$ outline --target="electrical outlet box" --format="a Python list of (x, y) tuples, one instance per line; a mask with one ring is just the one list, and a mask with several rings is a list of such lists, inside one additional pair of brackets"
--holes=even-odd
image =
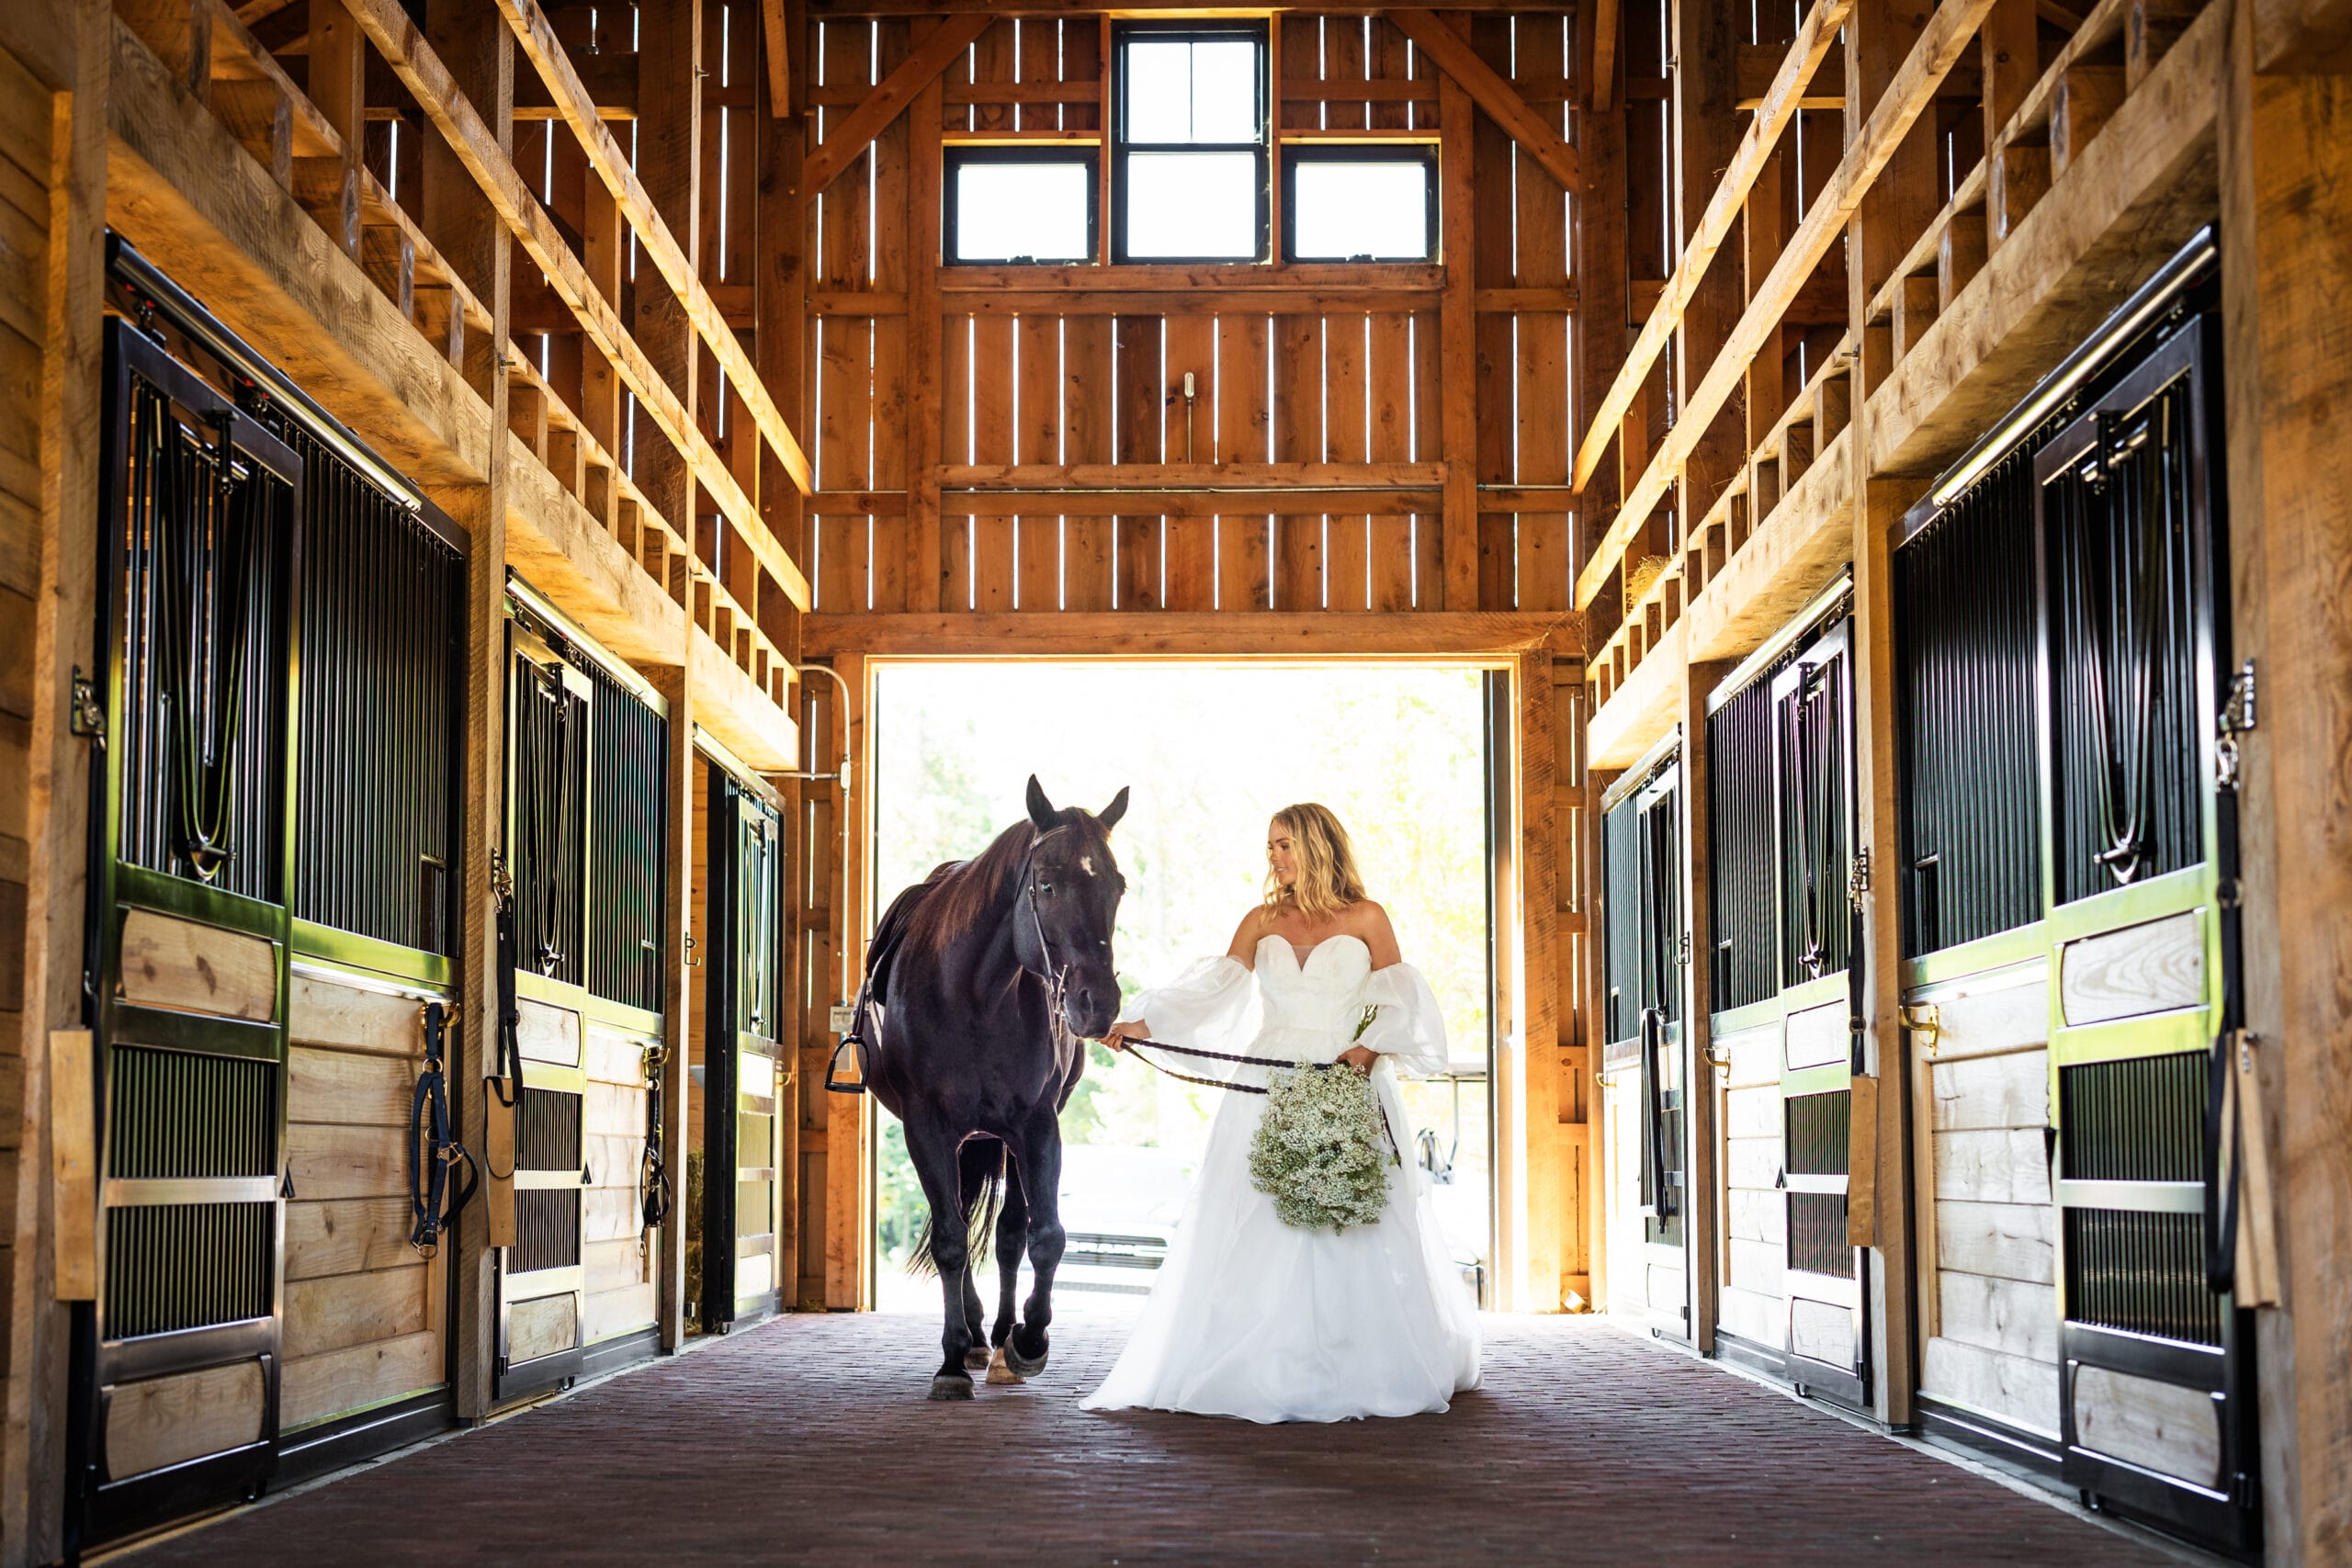
[(838, 1035), (845, 1032), (852, 1028), (854, 1021), (854, 1005), (836, 1003), (829, 1009), (829, 1030)]

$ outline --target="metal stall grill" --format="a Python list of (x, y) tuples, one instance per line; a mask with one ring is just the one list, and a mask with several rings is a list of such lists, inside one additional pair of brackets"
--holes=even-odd
[(528, 634), (510, 628), (517, 649), (512, 660), (509, 718), (511, 833), (508, 840), (514, 886), (517, 967), (565, 984), (582, 983), (587, 921), (585, 833), (592, 710), (581, 678)]
[(2233, 1551), (2254, 1551), (2260, 1536), (2251, 1317), (2233, 1304), (2227, 1239), (2208, 1236), (2209, 1216), (2229, 1213), (2222, 1121), (2208, 1116), (2215, 1077), (2231, 1071), (2239, 997), (2233, 795), (2216, 775), (2228, 629), (2220, 477), (2220, 327), (2209, 232), (2174, 263), (2169, 307), (2119, 355), (2115, 373), (2037, 456), (2036, 588), (2041, 663), (2043, 889), (2052, 953), (2052, 1103), (2055, 1125), (2064, 1479), (2111, 1506)]
[[(300, 457), (149, 336), (117, 317), (107, 323), (100, 636), (107, 676), (85, 976), (98, 1129), (97, 1300), (74, 1310), (68, 1533), (75, 1548), (108, 1540), (260, 1484), (274, 1468), (283, 1328), (281, 1235), (287, 1050), (288, 796), (304, 468)], [(216, 1418), (198, 1425), (161, 1417), (187, 1400), (202, 1399)]]
[(662, 1008), (663, 947), (660, 940), (666, 831), (660, 798), (667, 767), (667, 719), (592, 663), (587, 671), (593, 687), (593, 732), (597, 739), (590, 759), (589, 818), (592, 896), (587, 908), (592, 961), (589, 988), (598, 997), (654, 1012)]
[(2052, 421), (2030, 433), (1948, 505), (1932, 509), (1894, 554), (1903, 847), (1902, 886), (1905, 955), (1912, 958), (2032, 924), (2041, 918), (2039, 821), (2034, 801), (2040, 757), (2033, 719), (2036, 675), (2033, 575), (2034, 454), (2058, 428)]
[(1717, 1011), (1729, 1011), (1775, 998), (1780, 988), (1774, 850), (1774, 803), (1771, 789), (1773, 718), (1770, 679), (1785, 663), (1785, 658), (1767, 662), (1757, 677), (1708, 716), (1710, 844), (1710, 892), (1716, 943), (1712, 954), (1711, 996)]
[[(369, 479), (298, 420), (281, 412), (271, 422), (304, 460), (308, 487), (302, 580), (301, 700), (304, 736), (297, 787), (303, 820), (318, 829), (299, 835), (295, 865), (294, 914), (302, 922), (424, 953), (452, 956), (457, 940), (455, 857), (460, 822), (466, 559), (454, 525), (425, 502), (413, 508)], [(337, 945), (311, 933), (306, 945), (336, 953)]]

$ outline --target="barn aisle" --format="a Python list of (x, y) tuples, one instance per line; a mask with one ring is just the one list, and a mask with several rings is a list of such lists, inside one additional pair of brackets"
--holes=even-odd
[(966, 1562), (1816, 1562), (1848, 1561), (2157, 1564), (2179, 1560), (1710, 1367), (1645, 1345), (1589, 1318), (1489, 1318), (1487, 1384), (1443, 1416), (1316, 1430), (1152, 1415), (1107, 1417), (1080, 1412), (1075, 1397), (1104, 1371), (1125, 1332), (1125, 1314), (1090, 1305), (1057, 1324), (1054, 1366), (1041, 1381), (950, 1407), (922, 1401), (934, 1346), (930, 1321), (893, 1315), (793, 1316), (143, 1550), (129, 1559), (142, 1568), (185, 1563), (710, 1561)]

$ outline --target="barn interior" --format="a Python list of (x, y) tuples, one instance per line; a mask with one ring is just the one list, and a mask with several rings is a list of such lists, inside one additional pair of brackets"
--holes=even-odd
[[(131, 1551), (149, 1561), (701, 1553), (977, 1560), (987, 1518), (1029, 1520), (1040, 1562), (1108, 1556), (1507, 1558), (1577, 1539), (1630, 1562), (1707, 1539), (1725, 1559), (2352, 1562), (2352, 2), (2326, 0), (1463, 0), (1339, 8), (1164, 0), (62, 0), (0, 7), (0, 1183), (7, 1199), (0, 1568)], [(1074, 1325), (1062, 1369), (978, 1404), (1064, 1466), (1042, 1493), (888, 1480), (888, 1447), (942, 1440), (917, 1372), (937, 1320), (877, 1314), (886, 1118), (837, 1048), (889, 884), (878, 781), (896, 670), (978, 671), (976, 724), (1038, 669), (1456, 671), (1476, 689), (1476, 951), (1461, 961), (1457, 1089), (1475, 1105), (1476, 1271), (1495, 1367), (1448, 1443), (1378, 1422), (1329, 1438), (1362, 1463), (1324, 1477), (1311, 1434), (1086, 1422), (1073, 1402), (1119, 1323)], [(1114, 702), (1076, 708), (1032, 769), (1069, 799), (1142, 717)], [(1146, 1284), (1158, 1254), (1103, 1226), (1094, 1262)], [(892, 1537), (926, 1494), (967, 1510), (940, 1540)], [(1146, 1474), (1201, 1480), (1230, 1511), (1125, 1483)], [(1227, 834), (1253, 871), (1258, 807)]]

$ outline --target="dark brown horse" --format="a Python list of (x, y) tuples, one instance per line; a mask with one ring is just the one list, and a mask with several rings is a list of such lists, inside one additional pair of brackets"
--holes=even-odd
[[(1032, 1376), (1046, 1365), (1053, 1278), (1065, 1245), (1057, 1202), (1061, 1156), (1057, 1115), (1083, 1074), (1086, 1042), (1109, 1029), (1120, 1001), (1111, 942), (1124, 885), (1108, 838), (1128, 804), (1125, 788), (1099, 815), (1053, 807), (1033, 775), (1026, 787), (1027, 819), (1005, 830), (976, 859), (944, 864), (895, 899), (874, 933), (854, 1034), (862, 1043), (865, 1084), (899, 1119), (931, 1213), (917, 1257), (937, 1269), (944, 1303), (944, 1360), (931, 1385), (931, 1399), (971, 1398), (971, 1371), (989, 1366), (972, 1254), (985, 1244), (993, 1208), (1001, 1285), (998, 1316), (987, 1338), (1013, 1377)], [(1034, 1270), (1034, 1286), (1016, 1325), (1012, 1305), (1023, 1248)]]

